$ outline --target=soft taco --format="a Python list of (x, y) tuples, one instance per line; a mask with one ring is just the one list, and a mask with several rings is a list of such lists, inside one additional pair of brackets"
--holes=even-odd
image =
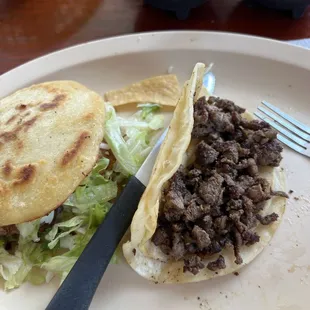
[(203, 90), (202, 82), (205, 71), (205, 64), (197, 63), (189, 81), (185, 83), (182, 93), (172, 119), (168, 133), (157, 158), (149, 184), (139, 204), (131, 225), (131, 239), (123, 245), (124, 256), (132, 268), (140, 275), (152, 281), (161, 283), (194, 282), (228, 274), (236, 271), (253, 260), (270, 241), (276, 231), (285, 211), (286, 195), (284, 191), (284, 175), (282, 170), (278, 167), (282, 158), (282, 147), (276, 138), (277, 134), (267, 123), (255, 120), (251, 115), (231, 101), (213, 97), (199, 97)]

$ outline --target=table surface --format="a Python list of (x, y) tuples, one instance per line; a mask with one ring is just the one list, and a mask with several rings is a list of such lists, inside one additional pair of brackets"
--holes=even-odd
[(283, 40), (292, 40), (310, 38), (310, 6), (303, 17), (294, 21), (288, 14), (263, 8), (250, 7), (240, 0), (211, 0), (201, 7), (192, 10), (189, 18), (185, 21), (177, 20), (174, 15), (148, 6), (144, 6), (142, 0), (13, 0), (0, 0), (0, 74), (5, 72), (27, 61), (47, 53), (72, 45), (88, 41), (112, 36), (137, 32), (163, 30), (209, 30), (235, 32), (263, 36)]

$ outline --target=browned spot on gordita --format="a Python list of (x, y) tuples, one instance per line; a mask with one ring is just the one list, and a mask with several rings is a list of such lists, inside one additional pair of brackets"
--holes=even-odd
[(9, 124), (16, 119), (18, 115), (16, 114), (14, 115), (8, 119), (8, 121), (4, 124), (8, 125)]
[(17, 181), (16, 179), (13, 183), (13, 185), (20, 185), (28, 183), (34, 178), (36, 169), (34, 165), (29, 164), (19, 169), (18, 173), (17, 174)]
[(4, 142), (7, 142), (12, 141), (17, 139), (19, 131), (20, 132), (23, 128), (25, 132), (35, 123), (38, 117), (37, 115), (29, 120), (23, 123), (17, 125), (13, 130), (1, 133), (0, 134), (0, 139), (4, 140)]
[(26, 111), (26, 113), (25, 114), (21, 113), (20, 115), (21, 119), (24, 119), (25, 117), (30, 115), (32, 113), (30, 111)]
[(25, 132), (28, 131), (29, 128), (35, 123), (38, 118), (38, 116), (34, 116), (34, 117), (27, 121), (21, 124), (20, 126), (23, 127)]
[(66, 151), (61, 161), (61, 165), (64, 166), (66, 165), (76, 156), (78, 152), (82, 147), (85, 142), (86, 139), (90, 138), (90, 136), (88, 132), (82, 132), (78, 138), (70, 149)]
[(8, 176), (10, 175), (13, 169), (12, 164), (10, 160), (7, 160), (4, 165), (2, 169), (2, 171), (3, 175)]
[(50, 110), (56, 108), (58, 105), (55, 103), (45, 103), (40, 105), (40, 110), (43, 111)]
[(57, 87), (55, 87), (52, 85), (45, 85), (47, 84), (40, 86), (40, 88), (42, 88), (49, 93), (53, 94), (54, 96), (58, 91)]
[(23, 104), (21, 104), (17, 106), (14, 108), (17, 110), (25, 110), (27, 107), (27, 105)]
[(24, 145), (22, 140), (17, 140), (16, 143), (17, 150), (19, 150), (20, 151), (23, 147)]
[(17, 128), (11, 131), (1, 133), (0, 136), (4, 141), (4, 142), (8, 142), (11, 141), (16, 140), (17, 136), (17, 134), (21, 129), (21, 127), (17, 127)]
[(90, 120), (94, 118), (95, 117), (94, 113), (89, 113), (84, 116), (83, 117), (84, 120)]
[(62, 104), (60, 103), (65, 100), (66, 96), (67, 95), (61, 94), (57, 95), (56, 95), (54, 99), (49, 103), (44, 103), (40, 105), (40, 109), (41, 111), (45, 111), (49, 110), (54, 109), (60, 105), (58, 104)]

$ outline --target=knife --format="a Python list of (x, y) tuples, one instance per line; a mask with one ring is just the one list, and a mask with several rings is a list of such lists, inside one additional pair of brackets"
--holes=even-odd
[[(83, 310), (88, 309), (96, 290), (105, 271), (118, 245), (129, 226), (139, 203), (141, 197), (149, 181), (155, 161), (162, 143), (169, 129), (166, 129), (161, 136), (135, 176), (132, 176), (119, 197), (110, 210), (102, 224), (99, 227), (64, 281), (45, 310), (56, 310), (60, 309), (67, 310)], [(213, 64), (210, 64), (206, 71), (203, 82), (209, 94), (213, 95), (215, 87), (215, 77), (211, 70)]]
[(162, 143), (167, 133), (168, 129), (166, 129), (161, 136), (139, 170), (136, 175), (131, 177), (121, 194), (108, 213), (105, 219), (99, 227), (82, 253), (66, 278), (47, 307), (46, 310), (73, 310), (88, 310), (98, 285), (118, 245), (129, 226), (139, 203), (141, 197), (149, 181), (155, 161)]

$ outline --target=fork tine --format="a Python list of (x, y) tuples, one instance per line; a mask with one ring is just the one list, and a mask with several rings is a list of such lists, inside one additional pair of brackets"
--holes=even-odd
[(284, 135), (278, 134), (277, 139), (283, 143), (284, 144), (291, 148), (297, 152), (303, 155), (306, 155), (305, 150), (305, 149), (299, 146), (283, 136)]
[(307, 142), (306, 142), (282, 127), (280, 126), (275, 122), (271, 120), (259, 112), (255, 112), (254, 114), (258, 117), (263, 120), (269, 124), (278, 131), (293, 141), (297, 144), (301, 146), (305, 147), (307, 146)]
[(263, 104), (268, 107), (268, 108), (284, 118), (285, 119), (300, 129), (306, 132), (306, 133), (310, 134), (310, 127), (307, 126), (303, 124), (297, 120), (287, 114), (283, 112), (279, 109), (271, 104), (265, 101), (262, 101), (262, 105)]
[(300, 130), (296, 127), (292, 125), (288, 122), (283, 120), (283, 118), (278, 116), (278, 115), (271, 112), (267, 109), (263, 107), (258, 107), (258, 111), (259, 110), (281, 125), (294, 133), (298, 136), (305, 140), (305, 141), (310, 142), (310, 136), (304, 132)]

